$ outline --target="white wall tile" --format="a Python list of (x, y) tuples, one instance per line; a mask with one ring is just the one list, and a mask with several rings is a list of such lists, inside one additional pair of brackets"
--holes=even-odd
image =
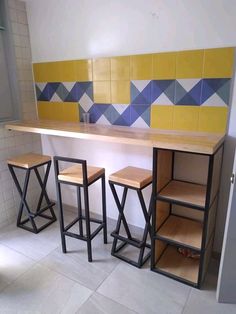
[(17, 2), (18, 1), (14, 0), (8, 0), (8, 4), (9, 8), (14, 9), (18, 8), (17, 7), (16, 1)]
[[(41, 139), (39, 135), (33, 135), (20, 132), (9, 131), (0, 126), (0, 227), (10, 223), (16, 220), (20, 198), (10, 174), (6, 160), (17, 155), (33, 151), (40, 153), (42, 152), (41, 145)], [(8, 4), (10, 16), (10, 20), (12, 25), (13, 40), (15, 51), (17, 70), (16, 74), (19, 80), (19, 85), (21, 104), (23, 119), (33, 119), (37, 117), (32, 74), (31, 54), (29, 36), (25, 6), (23, 2), (16, 0), (8, 0), (7, 4)], [(28, 193), (29, 203), (30, 205), (34, 205), (37, 200), (40, 188), (39, 188), (34, 175), (30, 180)], [(23, 182), (25, 173), (22, 171), (16, 171), (17, 175), (21, 184)]]
[(17, 22), (23, 24), (25, 24), (26, 26), (27, 22), (27, 16), (25, 11), (23, 10), (17, 10)]
[(9, 10), (10, 20), (13, 22), (17, 22), (18, 20), (17, 16), (17, 12), (16, 9), (10, 8)]
[(16, 9), (19, 10), (26, 12), (25, 2), (21, 1), (16, 1)]

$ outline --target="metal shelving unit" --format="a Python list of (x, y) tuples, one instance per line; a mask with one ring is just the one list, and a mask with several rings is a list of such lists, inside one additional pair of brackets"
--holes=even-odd
[[(151, 270), (195, 287), (200, 288), (206, 273), (211, 254), (214, 236), (215, 219), (217, 206), (223, 146), (222, 144), (212, 155), (203, 154), (160, 149), (156, 148), (153, 149), (153, 191), (154, 199), (152, 221), (152, 241), (151, 264)], [(201, 184), (194, 182), (189, 182), (175, 178), (175, 154), (194, 154), (206, 156), (208, 164), (207, 178), (205, 184)], [(191, 218), (187, 215), (189, 211), (200, 211), (202, 219), (198, 220)], [(181, 214), (176, 213), (174, 209), (176, 205), (182, 208)]]

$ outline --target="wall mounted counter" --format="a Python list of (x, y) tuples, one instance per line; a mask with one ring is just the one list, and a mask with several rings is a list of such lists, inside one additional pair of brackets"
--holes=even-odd
[(158, 148), (175, 150), (205, 154), (213, 154), (224, 141), (224, 134), (207, 133), (180, 131), (171, 131), (135, 128), (119, 126), (110, 126), (94, 124), (74, 123), (69, 123), (57, 121), (35, 120), (30, 121), (24, 121), (5, 124), (6, 129), (10, 130), (34, 133), (67, 137), (89, 140), (99, 140), (109, 142)]

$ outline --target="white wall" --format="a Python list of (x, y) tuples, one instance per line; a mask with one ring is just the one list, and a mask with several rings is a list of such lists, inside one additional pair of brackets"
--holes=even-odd
[[(230, 0), (184, 0), (180, 1), (174, 0), (157, 1), (153, 0), (63, 0), (27, 0), (27, 10), (32, 50), (32, 58), (33, 62), (49, 61), (118, 55), (136, 54), (152, 52), (229, 46), (236, 46), (236, 39), (235, 35), (236, 23), (235, 15), (236, 9), (236, 0)], [(53, 154), (66, 151), (69, 155), (72, 149), (74, 155), (86, 158), (96, 163), (105, 165), (108, 171), (122, 167), (130, 163), (136, 165), (151, 167), (151, 152), (142, 148), (117, 145), (105, 144), (100, 142), (88, 143), (81, 141), (43, 137), (43, 145), (45, 152)], [(224, 200), (221, 207), (216, 235), (216, 249), (220, 250), (224, 226), (222, 222), (225, 216), (227, 205)], [(114, 217), (115, 211), (110, 193), (108, 197), (108, 209), (110, 216)], [(134, 223), (138, 225), (142, 222), (140, 217), (136, 218), (136, 213), (131, 215)], [(51, 190), (53, 193), (53, 181), (51, 181)], [(222, 180), (228, 180), (226, 175)]]
[(196, 0), (145, 0), (46, 0), (28, 0), (27, 7), (31, 38), (33, 62), (92, 57), (145, 53), (149, 52), (166, 51), (203, 48), (208, 47), (234, 46), (236, 41), (234, 32), (236, 4), (236, 0), (206, 0), (202, 1)]

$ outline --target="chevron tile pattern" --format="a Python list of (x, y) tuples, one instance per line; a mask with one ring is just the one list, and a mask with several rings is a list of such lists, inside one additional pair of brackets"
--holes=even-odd
[(160, 106), (180, 105), (187, 106), (198, 106), (227, 107), (229, 103), (230, 87), (231, 78), (215, 78), (213, 79), (194, 79), (148, 80), (134, 80), (130, 82), (131, 104), (108, 104), (94, 103), (93, 94), (93, 82), (56, 82), (36, 83), (35, 87), (38, 101), (51, 102), (79, 102), (80, 118), (82, 122), (83, 113), (90, 112), (90, 119), (92, 123), (112, 125), (131, 126), (146, 128), (150, 127), (151, 123), (151, 106), (155, 105)]
[(40, 101), (47, 101), (60, 102), (58, 101), (67, 102), (79, 102), (83, 96), (86, 96), (92, 100), (93, 100), (93, 83), (91, 82), (52, 82), (48, 83), (36, 83), (36, 90), (37, 100)]
[(179, 79), (175, 81), (175, 104), (178, 105), (193, 105), (193, 106), (202, 104), (201, 103), (201, 102), (202, 80), (200, 79)]
[(206, 106), (225, 107), (229, 105), (230, 89), (231, 78), (215, 78), (213, 79), (187, 79), (165, 80), (156, 80), (150, 81), (151, 87), (151, 105), (170, 105), (199, 106), (201, 105)]
[(130, 106), (130, 117), (131, 121), (130, 122), (130, 126), (137, 127), (145, 128), (150, 127), (150, 118), (151, 106), (149, 105), (137, 105), (133, 104), (131, 105)]
[(231, 80), (228, 78), (222, 78), (220, 79), (203, 79), (202, 91), (201, 98), (201, 104), (204, 106), (210, 106), (225, 107), (229, 105), (230, 91), (230, 84)]
[[(92, 123), (104, 124), (115, 125), (130, 126), (130, 110), (129, 105), (124, 105), (102, 104), (98, 104), (94, 103), (91, 107), (88, 112), (90, 113), (90, 119)], [(83, 108), (81, 105), (81, 113), (83, 112)]]
[(91, 123), (103, 124), (108, 125), (114, 125), (129, 126), (146, 128), (150, 127), (150, 105), (137, 105), (115, 104), (98, 104), (94, 103), (88, 110), (82, 105), (80, 105), (80, 116), (81, 118), (84, 112), (90, 112), (90, 119)]
[(130, 90), (131, 100), (131, 104), (151, 104), (151, 81), (149, 80), (133, 80), (132, 82), (131, 80)]
[(175, 103), (175, 80), (153, 80), (151, 83), (151, 102), (152, 104), (169, 105), (174, 105)]

